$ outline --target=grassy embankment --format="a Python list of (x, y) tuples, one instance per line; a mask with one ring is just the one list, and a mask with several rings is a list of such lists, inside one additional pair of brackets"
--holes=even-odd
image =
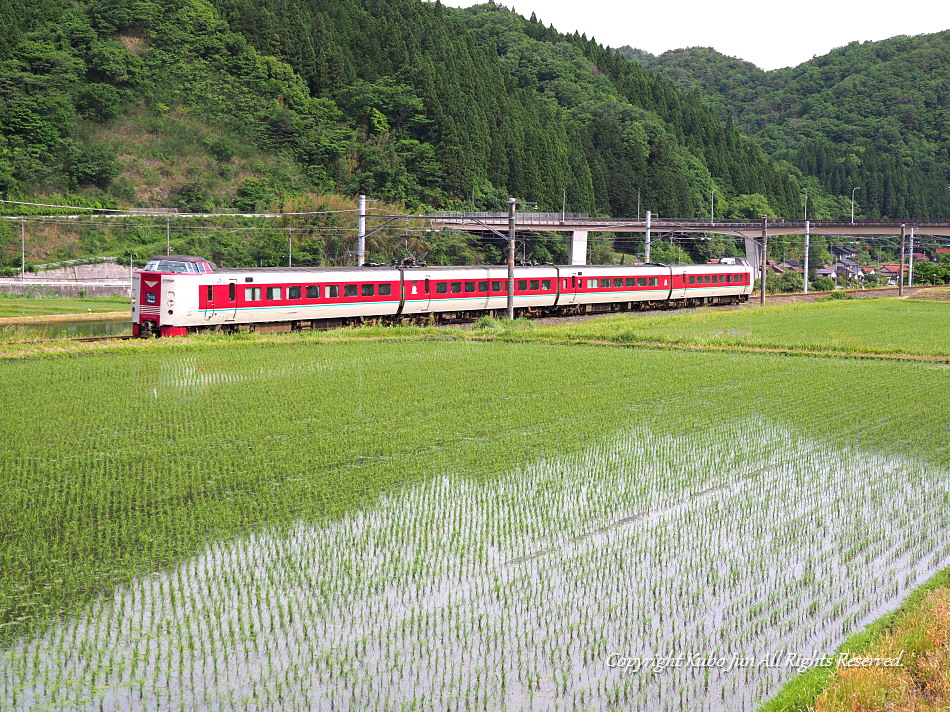
[[(335, 343), (355, 341), (413, 341), (418, 339), (456, 341), (496, 341), (534, 343), (579, 343), (688, 350), (767, 351), (782, 353), (943, 361), (950, 360), (950, 307), (946, 303), (888, 298), (799, 304), (725, 311), (704, 311), (651, 315), (618, 315), (584, 321), (546, 325), (519, 319), (513, 323), (483, 318), (469, 330), (434, 327), (369, 327), (283, 335), (204, 335), (142, 343), (99, 343), (94, 345), (57, 342), (44, 344), (16, 343), (0, 349), (0, 358), (14, 358), (64, 352), (179, 349), (186, 344), (202, 344), (209, 348), (230, 348), (235, 342), (284, 343)], [(18, 337), (5, 341), (29, 341)]]

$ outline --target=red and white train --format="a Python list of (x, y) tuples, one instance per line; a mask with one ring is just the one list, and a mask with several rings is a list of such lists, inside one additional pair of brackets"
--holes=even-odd
[[(133, 274), (132, 332), (136, 337), (175, 336), (201, 331), (244, 331), (277, 332), (326, 328), (376, 321), (384, 323), (424, 323), (477, 318), (482, 315), (505, 316), (507, 303), (507, 267), (396, 267), (223, 269), (195, 256), (156, 256), (143, 269)], [(733, 259), (705, 265), (553, 266), (516, 267), (514, 305), (518, 316), (574, 315), (588, 313), (746, 302), (752, 290), (753, 274), (745, 260)]]

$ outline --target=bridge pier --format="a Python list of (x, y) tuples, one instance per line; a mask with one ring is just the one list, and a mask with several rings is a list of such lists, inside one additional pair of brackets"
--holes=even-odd
[(568, 261), (570, 265), (587, 265), (587, 259), (588, 231), (584, 230), (580, 230), (571, 232), (572, 237), (569, 245), (568, 256)]

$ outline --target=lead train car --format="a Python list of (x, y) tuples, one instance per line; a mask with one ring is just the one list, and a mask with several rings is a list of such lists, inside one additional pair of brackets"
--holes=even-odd
[[(200, 331), (244, 331), (277, 332), (341, 326), (373, 321), (388, 323), (423, 323), (477, 318), (482, 315), (505, 316), (507, 304), (507, 267), (442, 267), (278, 268), (222, 269), (196, 256), (159, 256), (133, 275), (132, 325), (134, 337), (175, 336)], [(746, 302), (752, 289), (752, 271), (744, 260), (735, 259), (732, 264), (516, 267), (514, 305), (518, 316), (564, 315)]]

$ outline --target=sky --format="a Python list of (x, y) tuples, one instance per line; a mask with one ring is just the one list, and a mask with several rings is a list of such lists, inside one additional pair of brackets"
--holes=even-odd
[[(545, 25), (553, 24), (561, 32), (580, 31), (611, 47), (629, 45), (658, 55), (668, 50), (696, 46), (710, 46), (724, 54), (749, 61), (766, 70), (796, 65), (853, 41), (879, 40), (903, 34), (913, 35), (950, 29), (950, 4), (943, 0), (915, 0), (851, 2), (840, 0), (793, 0), (785, 2), (739, 0), (723, 3), (688, 0), (495, 0), (499, 4), (513, 9), (528, 18), (533, 10)], [(442, 0), (444, 5), (467, 7), (478, 3), (471, 0)]]

